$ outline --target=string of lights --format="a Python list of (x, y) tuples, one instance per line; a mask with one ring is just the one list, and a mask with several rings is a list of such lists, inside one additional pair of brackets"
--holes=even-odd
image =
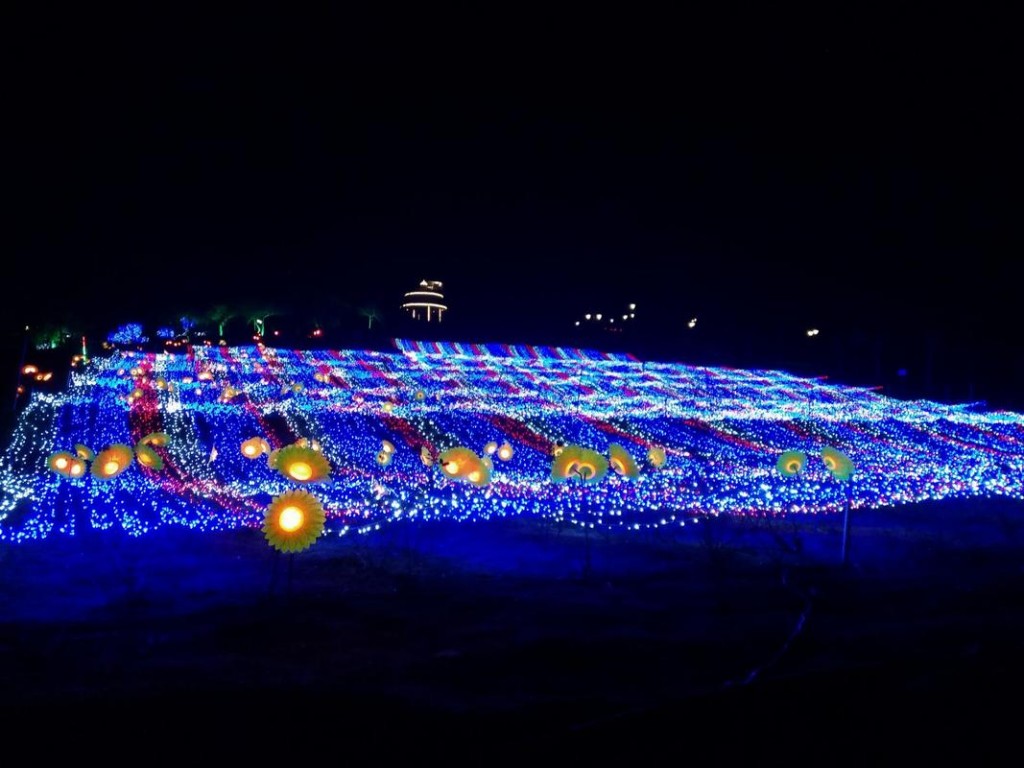
[[(628, 355), (553, 348), (396, 340), (394, 352), (209, 346), (155, 353), (116, 349), (74, 368), (63, 392), (34, 394), (19, 416), (0, 462), (0, 541), (15, 542), (115, 528), (140, 537), (174, 526), (206, 531), (266, 527), (269, 511), (280, 511), (282, 520), (309, 514), (327, 536), (369, 534), (395, 522), (529, 518), (615, 532), (667, 530), (719, 515), (773, 516), (820, 514), (954, 497), (1024, 497), (1024, 415), (963, 404), (895, 400), (876, 391), (770, 370), (743, 370), (640, 361)], [(128, 458), (109, 471), (66, 471), (50, 462), (60, 451), (74, 455), (80, 445), (80, 461), (96, 463), (104, 450), (126, 445)], [(291, 539), (272, 527), (267, 536), (292, 551), (316, 538), (307, 531)]]

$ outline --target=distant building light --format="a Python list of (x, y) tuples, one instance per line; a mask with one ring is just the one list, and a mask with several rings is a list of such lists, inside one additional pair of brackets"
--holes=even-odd
[(694, 317), (690, 319), (688, 323), (688, 327), (692, 329), (696, 326), (697, 322), (697, 319), (698, 318)]
[(634, 303), (630, 303), (628, 306), (628, 307), (631, 312), (636, 310), (636, 304)]
[(819, 330), (816, 328), (812, 328), (807, 330), (806, 335), (809, 337), (815, 336), (819, 334)]
[(404, 294), (405, 302), (400, 306), (409, 312), (411, 317), (416, 320), (423, 319), (429, 322), (435, 319), (440, 323), (444, 313), (448, 308), (443, 302), (445, 297), (441, 292), (443, 288), (443, 282), (434, 280), (422, 280), (417, 289)]

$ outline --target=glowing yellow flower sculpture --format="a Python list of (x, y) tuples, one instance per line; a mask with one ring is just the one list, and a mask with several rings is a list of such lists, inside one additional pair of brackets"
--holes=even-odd
[(135, 455), (138, 462), (147, 467), (154, 470), (159, 470), (163, 469), (164, 465), (163, 459), (152, 446), (140, 443), (135, 446)]
[(425, 390), (417, 390), (414, 397), (417, 402), (421, 402), (425, 400), (426, 396)]
[(167, 445), (169, 441), (169, 436), (165, 433), (161, 431), (153, 432), (141, 438), (140, 443), (159, 447)]
[(376, 459), (378, 464), (382, 467), (384, 467), (390, 464), (394, 455), (393, 453), (383, 449), (378, 452)]
[(596, 482), (604, 477), (608, 468), (608, 460), (597, 452), (578, 445), (569, 445), (557, 455), (552, 465), (551, 479), (555, 481), (562, 481), (572, 478), (578, 478), (587, 484)]
[(76, 456), (68, 451), (59, 451), (54, 453), (48, 458), (47, 465), (50, 470), (69, 477), (72, 465), (76, 462)]
[(621, 445), (617, 443), (613, 443), (609, 445), (609, 465), (618, 475), (630, 478), (636, 478), (639, 474), (639, 468), (630, 453)]
[(479, 458), (471, 449), (459, 446), (443, 451), (438, 458), (444, 473), (450, 477), (463, 477), (470, 471), (479, 464)]
[(478, 487), (486, 486), (491, 480), (492, 474), (492, 467), (489, 462), (489, 458), (485, 460), (478, 460), (477, 466), (473, 467), (464, 475), (464, 479)]
[(800, 473), (805, 467), (807, 458), (804, 452), (796, 450), (787, 450), (778, 459), (776, 465), (777, 470), (784, 476), (794, 476)]
[(331, 468), (329, 463), (322, 453), (312, 448), (293, 444), (278, 450), (274, 468), (286, 477), (297, 482), (317, 482), (325, 479), (331, 474)]
[(266, 510), (262, 530), (268, 543), (281, 552), (290, 553), (302, 551), (310, 547), (323, 532), (325, 520), (325, 513), (319, 500), (307, 491), (299, 489), (281, 493), (271, 501)]
[(76, 457), (71, 463), (67, 471), (67, 476), (75, 478), (84, 476), (87, 470), (87, 465), (84, 459)]
[(255, 459), (263, 454), (265, 441), (257, 436), (245, 440), (241, 443), (240, 448), (242, 455), (250, 459)]
[(453, 478), (466, 480), (478, 486), (483, 486), (489, 483), (491, 479), (491, 466), (469, 448), (460, 446), (446, 450), (439, 455), (438, 460), (445, 475)]
[(497, 450), (497, 457), (503, 461), (509, 461), (513, 454), (513, 448), (508, 442), (504, 442)]
[(131, 447), (120, 443), (114, 443), (96, 454), (91, 466), (92, 475), (101, 479), (110, 479), (124, 472), (134, 462), (134, 453)]
[(656, 468), (662, 468), (665, 464), (667, 460), (665, 449), (659, 446), (652, 446), (647, 453), (647, 458), (650, 464)]
[(75, 445), (75, 455), (79, 458), (85, 461), (91, 461), (95, 458), (95, 454), (93, 450), (84, 444), (79, 443)]
[(825, 447), (822, 451), (822, 459), (826, 467), (829, 471), (836, 479), (844, 481), (849, 479), (853, 473), (854, 467), (852, 460), (839, 450), (833, 447)]
[(488, 455), (492, 455), (496, 452), (498, 448), (498, 444), (494, 441), (489, 441), (484, 447), (484, 453)]

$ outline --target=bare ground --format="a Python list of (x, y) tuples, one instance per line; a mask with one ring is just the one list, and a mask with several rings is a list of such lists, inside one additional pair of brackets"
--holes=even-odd
[(1014, 702), (1024, 678), (1024, 503), (975, 499), (851, 513), (846, 561), (842, 561), (842, 515), (785, 520), (716, 519), (669, 534), (589, 534), (530, 521), (394, 526), (366, 537), (323, 538), (306, 552), (281, 556), (255, 531), (152, 534), (136, 539), (106, 532), (0, 548), (0, 726), (9, 737), (53, 734), (49, 749), (106, 750), (126, 739), (161, 747), (164, 755), (221, 749), (237, 758), (300, 755), (308, 742), (336, 744), (341, 756), (432, 755), (478, 763), (542, 749), (597, 760), (618, 750), (702, 763), (741, 757), (767, 763), (892, 763), (924, 758), (1015, 765), (1019, 707)]

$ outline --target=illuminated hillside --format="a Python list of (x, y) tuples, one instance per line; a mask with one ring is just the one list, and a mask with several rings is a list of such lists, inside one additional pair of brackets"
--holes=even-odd
[(74, 372), (64, 392), (35, 395), (20, 414), (0, 464), (0, 539), (12, 542), (80, 532), (84, 526), (145, 535), (169, 526), (208, 530), (262, 527), (269, 505), (293, 490), (324, 511), (324, 535), (367, 534), (398, 522), (518, 516), (623, 532), (676, 528), (708, 515), (803, 515), (951, 497), (1024, 496), (1024, 415), (923, 401), (901, 402), (872, 391), (770, 370), (742, 370), (646, 362), (628, 356), (569, 349), (396, 341), (394, 351), (301, 351), (256, 347), (199, 347), (187, 353), (116, 352)]

